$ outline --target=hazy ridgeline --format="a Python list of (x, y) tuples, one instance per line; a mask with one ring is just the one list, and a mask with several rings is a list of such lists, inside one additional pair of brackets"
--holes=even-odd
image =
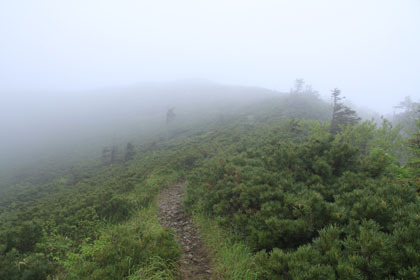
[[(158, 140), (164, 140), (197, 125), (221, 124), (233, 118), (242, 118), (249, 122), (264, 121), (268, 118), (279, 117), (327, 121), (331, 119), (332, 108), (329, 100), (323, 100), (316, 91), (301, 80), (301, 85), (296, 84), (287, 94), (257, 87), (229, 86), (202, 80), (186, 80), (177, 82), (157, 83), (148, 83), (119, 88), (100, 89), (91, 91), (57, 92), (14, 92), (2, 101), (0, 113), (0, 125), (2, 132), (0, 151), (0, 186), (26, 181), (30, 177), (30, 183), (36, 183), (35, 178), (44, 179), (49, 178), (59, 171), (66, 172), (72, 166), (84, 161), (99, 161), (103, 147), (115, 145), (122, 147), (129, 142), (142, 143), (146, 144)], [(399, 114), (389, 117), (400, 123), (409, 122), (413, 125), (415, 117), (413, 106), (418, 104), (407, 98), (409, 104)], [(380, 115), (369, 109), (360, 109), (356, 107), (357, 112), (364, 120), (374, 120), (378, 125), (381, 121)], [(174, 111), (175, 117), (173, 122), (167, 123), (167, 113), (170, 109)], [(350, 102), (346, 101), (349, 106), (354, 107)]]
[[(184, 126), (219, 117), (224, 118), (237, 113), (253, 103), (280, 96), (279, 93), (260, 88), (225, 86), (203, 81), (182, 82), (157, 84), (144, 84), (123, 88), (116, 88), (83, 92), (44, 92), (14, 93), (2, 100), (0, 114), (0, 125), (2, 132), (0, 151), (0, 175), (3, 179), (27, 173), (28, 169), (40, 167), (38, 163), (65, 167), (83, 160), (99, 158), (102, 147), (109, 145), (124, 145), (130, 141), (151, 141), (161, 134), (166, 138), (165, 131), (180, 125)], [(176, 116), (174, 122), (168, 125), (166, 121), (166, 112), (172, 108)]]
[(361, 279), (420, 279), (420, 198), (420, 51), (420, 1), (331, 1), (273, 1), (196, 1), (190, 0), (168, 1), (63, 1), (42, 0), (32, 1), (0, 1), (0, 280), (57, 280), (182, 279), (181, 255), (198, 257), (177, 241), (175, 233), (160, 224), (157, 195), (170, 186), (185, 186), (181, 212), (190, 214), (210, 254), (212, 279), (264, 280), (279, 279)]
[[(333, 103), (323, 99), (309, 86), (305, 87), (299, 81), (287, 94), (260, 88), (227, 86), (201, 81), (138, 85), (132, 87), (84, 92), (17, 94), (3, 103), (2, 117), (3, 137), (0, 185), (0, 279), (157, 279), (178, 279), (181, 250), (172, 232), (159, 224), (155, 198), (163, 188), (182, 182), (187, 182), (185, 209), (197, 219), (212, 250), (216, 273), (223, 279), (273, 279), (285, 273), (300, 279), (336, 279), (335, 274), (342, 280), (355, 271), (360, 275), (376, 275), (378, 280), (390, 275), (413, 276), (418, 271), (419, 247), (417, 235), (419, 202), (418, 167), (419, 145), (414, 137), (419, 104), (408, 99), (400, 104), (392, 122), (378, 118), (363, 122), (349, 102), (343, 99), (339, 89), (335, 89)], [(361, 233), (370, 231), (375, 242), (374, 255), (354, 248), (368, 243), (370, 237)], [(376, 114), (366, 109), (362, 119), (371, 118)], [(359, 252), (359, 263), (353, 264), (355, 251)], [(400, 221), (396, 214), (407, 218)], [(396, 264), (389, 267), (384, 261)], [(400, 243), (409, 249), (400, 249)]]

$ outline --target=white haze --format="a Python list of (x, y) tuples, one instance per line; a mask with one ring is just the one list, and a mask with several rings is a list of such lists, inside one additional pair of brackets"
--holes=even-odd
[(89, 159), (99, 156), (104, 145), (120, 144), (152, 134), (165, 126), (165, 114), (169, 108), (176, 107), (177, 118), (193, 122), (197, 116), (224, 116), (240, 105), (247, 106), (270, 96), (289, 91), (296, 78), (302, 78), (328, 100), (331, 88), (339, 87), (349, 101), (359, 107), (370, 108), (382, 114), (392, 113), (392, 108), (409, 95), (415, 101), (420, 100), (420, 0), (318, 0), (214, 0), (210, 1), (190, 0), (149, 0), (78, 0), (66, 1), (44, 0), (2, 0), (0, 4), (0, 179), (14, 167), (22, 169), (40, 160), (63, 156), (76, 157), (82, 153)]
[(60, 1), (50, 0), (17, 0), (0, 2), (0, 93), (3, 100), (17, 91), (65, 91), (126, 86), (147, 81), (163, 81), (196, 78), (201, 78), (223, 83), (264, 87), (285, 92), (289, 90), (295, 78), (303, 78), (323, 95), (327, 96), (332, 88), (337, 87), (355, 104), (373, 108), (381, 113), (391, 112), (392, 107), (409, 94), (415, 100), (420, 99), (420, 0), (414, 0), (329, 0), (258, 0), (214, 0), (210, 1), (190, 0), (156, 0), (152, 1), (130, 0), (111, 1), (85, 0)]

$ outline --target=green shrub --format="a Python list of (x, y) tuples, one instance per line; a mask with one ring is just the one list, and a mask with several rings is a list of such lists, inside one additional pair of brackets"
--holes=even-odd
[[(247, 151), (224, 153), (207, 160), (190, 174), (185, 206), (191, 211), (197, 211), (210, 216), (237, 239), (244, 241), (256, 253), (257, 271), (262, 279), (415, 279), (420, 266), (420, 238), (414, 236), (419, 227), (420, 200), (416, 191), (416, 186), (398, 162), (390, 153), (398, 154), (398, 149), (393, 149), (393, 145), (399, 145), (400, 140), (395, 130), (388, 126), (378, 129), (369, 123), (364, 123), (358, 126), (348, 127), (334, 138), (319, 126), (313, 126), (312, 135), (291, 136), (289, 126), (266, 129), (262, 135), (240, 139), (247, 145)], [(278, 131), (288, 136), (281, 135)]]
[[(179, 245), (177, 244), (171, 231), (165, 229), (149, 218), (149, 220), (144, 221), (134, 220), (102, 232), (99, 239), (94, 241), (93, 244), (87, 243), (83, 245), (80, 253), (74, 253), (70, 255), (69, 259), (65, 264), (67, 272), (67, 279), (121, 279), (130, 275), (139, 270), (143, 270), (147, 267), (154, 264), (157, 257), (162, 261), (163, 265), (173, 268), (173, 264), (178, 260), (181, 252)], [(144, 211), (142, 216), (148, 214)]]

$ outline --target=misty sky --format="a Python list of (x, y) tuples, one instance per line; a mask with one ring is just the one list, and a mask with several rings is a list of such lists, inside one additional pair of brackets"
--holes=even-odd
[(350, 100), (357, 104), (366, 104), (383, 113), (389, 110), (406, 96), (410, 95), (416, 100), (420, 100), (420, 0), (288, 0), (213, 0), (209, 1), (191, 0), (113, 0), (75, 0), (67, 1), (45, 0), (1, 0), (0, 5), (0, 94), (4, 95), (16, 90), (67, 90), (115, 87), (149, 81), (163, 81), (196, 78), (207, 79), (223, 83), (260, 86), (287, 92), (296, 78), (303, 78), (323, 95), (327, 95), (332, 88), (339, 87)]

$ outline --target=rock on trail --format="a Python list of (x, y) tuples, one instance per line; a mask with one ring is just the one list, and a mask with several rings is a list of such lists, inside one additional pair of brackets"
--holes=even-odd
[(161, 224), (174, 230), (177, 236), (177, 240), (181, 246), (183, 251), (183, 254), (179, 264), (181, 277), (182, 280), (209, 280), (214, 279), (211, 275), (211, 271), (210, 260), (207, 252), (203, 245), (198, 238), (198, 233), (197, 229), (184, 212), (182, 201), (184, 193), (184, 184), (176, 184), (162, 191), (158, 197), (159, 217)]

